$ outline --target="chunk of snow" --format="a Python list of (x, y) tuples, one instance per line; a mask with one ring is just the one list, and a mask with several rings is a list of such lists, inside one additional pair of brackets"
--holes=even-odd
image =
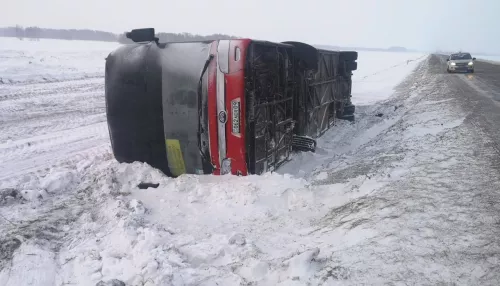
[(41, 200), (47, 197), (48, 195), (46, 191), (44, 190), (23, 190), (19, 192), (23, 198), (28, 201), (36, 201)]
[(67, 170), (57, 170), (50, 173), (45, 177), (41, 181), (41, 187), (48, 191), (50, 193), (56, 193), (63, 192), (69, 190), (74, 187), (77, 183), (77, 177), (73, 171)]
[(321, 172), (316, 176), (316, 180), (324, 180), (328, 178), (328, 173), (326, 172)]
[(245, 245), (246, 243), (245, 236), (242, 234), (234, 234), (229, 240), (229, 244), (235, 244), (241, 246)]

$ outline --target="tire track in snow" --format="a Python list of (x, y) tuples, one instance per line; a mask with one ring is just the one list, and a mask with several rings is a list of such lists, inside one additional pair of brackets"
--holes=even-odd
[[(14, 144), (4, 149), (0, 149), (0, 157), (2, 157), (0, 168), (0, 180), (4, 180), (18, 176), (72, 163), (76, 163), (84, 158), (90, 159), (108, 153), (110, 148), (109, 141), (107, 135), (107, 127), (104, 122), (88, 128), (72, 129), (57, 135), (53, 135), (49, 137), (43, 136), (45, 139), (40, 140), (33, 144), (28, 144), (23, 142)], [(69, 133), (83, 131), (79, 135), (73, 136), (68, 135)]]
[[(29, 119), (44, 116), (51, 116), (52, 113), (78, 111), (90, 109), (98, 109), (103, 113), (104, 105), (102, 84), (98, 83), (93, 85), (89, 83), (76, 88), (66, 86), (62, 88), (57, 87), (52, 90), (46, 90), (51, 87), (38, 88), (33, 91), (27, 90), (15, 96), (8, 95), (9, 91), (5, 91), (7, 100), (1, 101), (0, 112), (0, 122), (7, 123), (22, 119)], [(66, 84), (73, 84), (71, 82)]]
[(87, 139), (106, 139), (107, 135), (107, 128), (106, 123), (100, 123), (87, 126), (65, 130), (61, 132), (50, 133), (46, 135), (32, 137), (25, 139), (15, 141), (10, 143), (0, 144), (0, 156), (2, 156), (2, 160), (5, 164), (11, 161), (16, 161), (22, 158), (31, 156), (34, 153), (38, 153), (45, 152), (49, 149), (60, 148), (60, 145), (74, 144)]
[(0, 181), (10, 181), (15, 183), (15, 178), (30, 173), (42, 173), (53, 167), (79, 163), (82, 159), (109, 155), (110, 150), (109, 137), (106, 123), (103, 84), (102, 79), (82, 80), (40, 84), (31, 84), (2, 87), (0, 91)]
[(0, 102), (7, 101), (11, 101), (19, 99), (24, 99), (32, 97), (40, 97), (45, 95), (80, 92), (102, 91), (104, 84), (104, 79), (102, 78), (96, 78), (89, 80), (80, 80), (64, 81), (52, 83), (37, 83), (21, 85), (10, 85), (0, 86)]
[(38, 118), (19, 120), (10, 124), (6, 124), (0, 128), (0, 140), (3, 142), (8, 142), (13, 140), (28, 139), (31, 137), (44, 135), (59, 131), (68, 130), (88, 125), (106, 122), (106, 118), (103, 112), (96, 113), (95, 111), (79, 111), (73, 112), (54, 113), (49, 116), (42, 116)]

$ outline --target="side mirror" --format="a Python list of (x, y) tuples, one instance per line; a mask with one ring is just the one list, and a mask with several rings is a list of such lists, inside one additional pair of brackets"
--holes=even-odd
[(475, 57), (471, 60), (475, 61), (477, 59)]
[(158, 38), (155, 37), (155, 32), (154, 28), (147, 28), (143, 29), (135, 29), (130, 32), (128, 32), (125, 34), (127, 38), (131, 39), (132, 41), (137, 43), (140, 42), (145, 42), (158, 41)]

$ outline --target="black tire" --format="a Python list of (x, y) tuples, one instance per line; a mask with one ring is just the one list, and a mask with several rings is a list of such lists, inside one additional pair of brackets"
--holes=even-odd
[(357, 62), (346, 62), (347, 69), (351, 71), (353, 71), (357, 70)]
[(355, 112), (355, 105), (351, 105), (353, 104), (349, 105), (348, 105), (344, 107), (344, 111), (343, 114), (346, 115), (353, 115)]
[(341, 119), (344, 115), (345, 107), (345, 103), (341, 103), (338, 105), (336, 105), (336, 118)]
[(358, 58), (358, 53), (355, 51), (341, 51), (339, 55), (339, 60), (342, 61), (350, 61), (348, 62), (356, 61)]
[(358, 70), (357, 69), (357, 62), (351, 62), (347, 61), (349, 62), (339, 62), (339, 73), (345, 77), (349, 77), (352, 75), (352, 71)]
[[(117, 161), (125, 163), (137, 162), (144, 162), (161, 171), (171, 177), (168, 166), (163, 128), (163, 116), (161, 86), (161, 68), (155, 63), (156, 59), (147, 45), (124, 46), (113, 53), (106, 59), (105, 87), (106, 114), (113, 153)], [(130, 57), (132, 51), (136, 56)]]
[(350, 122), (354, 122), (355, 120), (355, 116), (353, 115), (344, 115), (339, 119), (344, 120), (346, 120)]

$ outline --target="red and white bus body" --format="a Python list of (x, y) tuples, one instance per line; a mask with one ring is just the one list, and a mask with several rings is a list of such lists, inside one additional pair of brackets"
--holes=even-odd
[(346, 109), (351, 117), (355, 107), (350, 104), (351, 72), (356, 66), (357, 53), (319, 50), (307, 44), (296, 42), (276, 43), (246, 39), (233, 39), (199, 42), (175, 43), (159, 43), (155, 41), (125, 45), (111, 53), (106, 60), (105, 93), (107, 118), (113, 152), (119, 162), (145, 162), (171, 176), (186, 174), (245, 175), (273, 171), (289, 160), (292, 150), (310, 150), (311, 138), (319, 137), (335, 124), (335, 118), (346, 115)]
[[(260, 173), (276, 168), (288, 159), (291, 149), (291, 141), (293, 130), (292, 105), (293, 97), (291, 65), (291, 54), (292, 46), (284, 44), (250, 40), (251, 39), (218, 40), (212, 43), (211, 53), (215, 55), (215, 60), (211, 62), (208, 71), (208, 113), (210, 154), (214, 174), (225, 174), (246, 175), (250, 173)], [(270, 110), (276, 111), (280, 105), (284, 105), (283, 101), (288, 101), (287, 114), (282, 112), (278, 119)], [(262, 80), (258, 78), (266, 64), (275, 67), (275, 73), (264, 75)], [(278, 85), (280, 76), (283, 84), (282, 88), (258, 85), (262, 82), (273, 82)], [(264, 131), (257, 134), (255, 126), (263, 127)], [(265, 121), (276, 121), (264, 125), (261, 119)], [(255, 119), (255, 114), (248, 114), (257, 112), (259, 117)], [(276, 136), (284, 135), (286, 138), (277, 138)], [(281, 131), (278, 135), (274, 131)], [(274, 141), (273, 145), (268, 143)]]

